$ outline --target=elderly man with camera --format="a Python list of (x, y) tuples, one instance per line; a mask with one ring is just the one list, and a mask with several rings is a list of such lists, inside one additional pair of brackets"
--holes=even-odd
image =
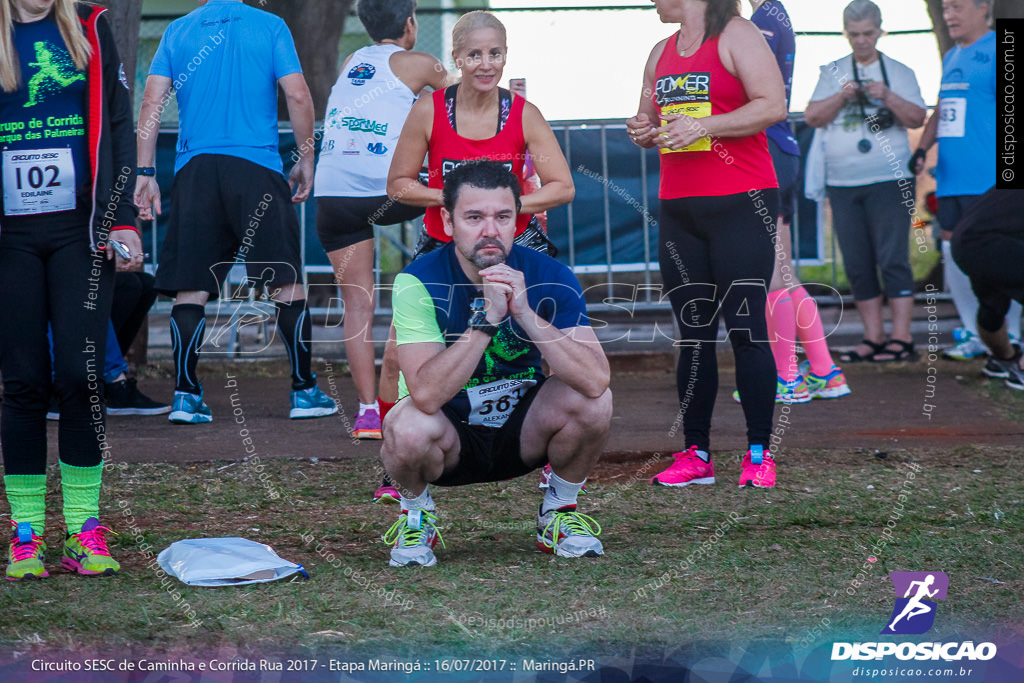
[[(881, 362), (909, 360), (915, 356), (910, 330), (913, 287), (913, 276), (909, 261), (910, 222), (915, 203), (914, 177), (909, 177), (906, 166), (911, 156), (907, 129), (922, 126), (927, 115), (914, 71), (878, 51), (876, 45), (882, 33), (880, 9), (871, 0), (854, 0), (844, 10), (844, 29), (853, 51), (850, 55), (821, 67), (821, 76), (805, 112), (806, 122), (824, 135), (826, 192), (832, 208), (834, 230), (843, 256), (845, 268), (864, 327), (864, 340), (852, 351), (841, 357), (844, 362), (872, 361)], [(892, 328), (888, 338), (884, 332), (882, 313), (883, 292), (889, 300), (892, 316)], [(879, 285), (878, 270), (884, 286)]]

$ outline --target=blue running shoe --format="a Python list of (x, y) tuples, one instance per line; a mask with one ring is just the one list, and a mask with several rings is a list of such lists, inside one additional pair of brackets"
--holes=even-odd
[(954, 338), (958, 343), (954, 346), (946, 349), (942, 352), (943, 358), (954, 360), (968, 360), (988, 355), (988, 348), (978, 337), (968, 331), (964, 330), (960, 335), (954, 334)]
[(195, 424), (212, 422), (212, 413), (207, 404), (203, 401), (202, 394), (195, 394), (187, 392), (175, 391), (172, 410), (169, 415), (169, 422), (176, 424)]
[(304, 390), (291, 391), (291, 408), (289, 418), (294, 419), (301, 419), (314, 418), (332, 415), (338, 413), (338, 407), (335, 402), (317, 387), (317, 385)]
[(851, 391), (842, 370), (835, 364), (827, 375), (821, 376), (814, 374), (810, 369), (809, 361), (801, 361), (798, 371), (804, 378), (809, 392), (812, 399), (832, 399), (849, 395)]
[(811, 396), (804, 378), (799, 375), (791, 381), (785, 381), (780, 377), (777, 378), (777, 390), (775, 402), (785, 404), (806, 403), (811, 401)]

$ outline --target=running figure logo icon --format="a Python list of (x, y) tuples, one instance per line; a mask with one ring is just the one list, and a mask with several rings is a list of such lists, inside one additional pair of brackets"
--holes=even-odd
[(936, 600), (945, 600), (949, 582), (948, 576), (942, 572), (891, 572), (890, 576), (895, 588), (895, 606), (887, 626), (880, 633), (884, 635), (898, 634), (905, 635), (917, 635), (925, 633), (933, 627), (937, 605)]
[(28, 82), (29, 101), (22, 106), (26, 108), (37, 105), (50, 92), (61, 88), (65, 88), (73, 83), (86, 78), (85, 74), (76, 72), (74, 62), (66, 50), (62, 50), (48, 43), (40, 41), (34, 44), (37, 61), (28, 63), (30, 67), (36, 67), (40, 70)]

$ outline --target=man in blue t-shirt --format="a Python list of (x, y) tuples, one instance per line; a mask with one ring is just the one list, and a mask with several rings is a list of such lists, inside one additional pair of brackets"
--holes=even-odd
[[(947, 358), (963, 360), (985, 355), (989, 352), (979, 337), (977, 324), (978, 302), (967, 277), (952, 258), (950, 240), (957, 223), (975, 201), (996, 184), (996, 34), (989, 28), (992, 6), (991, 0), (944, 0), (943, 17), (955, 45), (944, 57), (938, 106), (927, 123), (918, 148), (910, 161), (911, 171), (919, 174), (924, 168), (925, 155), (937, 141), (939, 145), (936, 173), (938, 206), (944, 264), (944, 275), (963, 325), (958, 344), (943, 352)], [(1010, 310), (1008, 321), (1011, 336), (1020, 339), (1021, 307), (1016, 303)]]
[[(536, 523), (539, 548), (565, 558), (603, 555), (599, 524), (576, 510), (578, 492), (601, 453), (609, 431), (612, 405), (608, 362), (589, 323), (579, 283), (568, 268), (549, 257), (513, 243), (520, 202), (520, 184), (501, 162), (479, 161), (466, 163), (445, 176), (443, 217), (445, 230), (453, 242), (412, 262), (395, 280), (393, 304), (400, 370), (400, 400), (386, 416), (381, 458), (401, 494), (401, 516), (384, 537), (392, 545), (391, 566), (431, 566), (437, 561), (431, 549), (440, 538), (428, 485), (453, 486), (510, 479), (551, 463), (552, 471)], [(542, 360), (547, 363), (552, 376), (544, 376)]]
[[(292, 365), (291, 419), (312, 418), (337, 413), (337, 405), (318, 388), (311, 367), (311, 325), (302, 284), (302, 268), (298, 221), (293, 206), (306, 200), (313, 184), (313, 106), (290, 32), (281, 18), (234, 0), (212, 0), (168, 26), (156, 52), (147, 82), (138, 127), (138, 177), (135, 200), (143, 220), (160, 213), (160, 192), (155, 180), (155, 153), (160, 117), (172, 92), (177, 97), (180, 120), (170, 218), (156, 277), (155, 289), (175, 297), (170, 323), (176, 370), (175, 405), (169, 417), (173, 423), (194, 424), (212, 421), (196, 371), (205, 324), (204, 306), (211, 297), (216, 298), (233, 263), (245, 264), (252, 286), (265, 285), (278, 310), (277, 325)], [(298, 160), (286, 181), (278, 146), (278, 85), (284, 92), (298, 147)]]

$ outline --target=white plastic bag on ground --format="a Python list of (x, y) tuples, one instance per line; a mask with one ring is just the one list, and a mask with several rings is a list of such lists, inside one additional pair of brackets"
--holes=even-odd
[(273, 581), (298, 573), (309, 578), (302, 565), (289, 562), (279, 557), (270, 546), (239, 537), (188, 539), (175, 542), (158, 554), (158, 563), (168, 574), (177, 578), (186, 584), (196, 586), (213, 586), (242, 585)]

